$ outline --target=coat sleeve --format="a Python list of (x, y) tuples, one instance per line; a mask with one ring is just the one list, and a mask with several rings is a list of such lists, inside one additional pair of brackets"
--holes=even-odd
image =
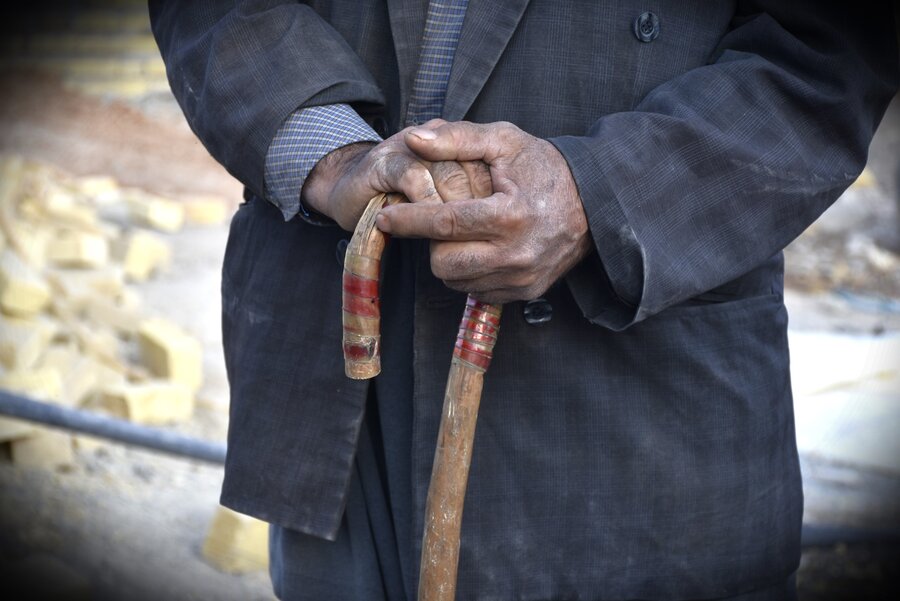
[(865, 165), (870, 139), (898, 84), (898, 54), (894, 18), (887, 1), (880, 7), (868, 2), (785, 2), (774, 0), (742, 4), (709, 64), (687, 72), (651, 91), (632, 111), (606, 115), (595, 122), (585, 136), (570, 136), (551, 139), (568, 161), (583, 202), (597, 252), (567, 276), (569, 286), (588, 320), (619, 331), (668, 307), (739, 277), (780, 251), (816, 219), (854, 180)]
[(149, 0), (152, 28), (166, 66), (170, 86), (192, 129), (210, 153), (233, 175), (258, 196), (264, 196), (264, 164), (270, 143), (283, 122), (297, 108), (337, 103), (384, 105), (384, 95), (363, 63), (342, 37), (311, 8), (295, 1), (277, 0)]

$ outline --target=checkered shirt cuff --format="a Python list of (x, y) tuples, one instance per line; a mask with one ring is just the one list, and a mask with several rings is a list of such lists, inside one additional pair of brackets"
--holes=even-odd
[(379, 142), (383, 139), (347, 104), (334, 104), (301, 109), (294, 112), (285, 120), (270, 144), (265, 161), (265, 176), (266, 198), (281, 210), (286, 221), (299, 214), (306, 221), (319, 225), (331, 222), (305, 209), (300, 198), (300, 192), (306, 178), (320, 159), (335, 149), (357, 142)]

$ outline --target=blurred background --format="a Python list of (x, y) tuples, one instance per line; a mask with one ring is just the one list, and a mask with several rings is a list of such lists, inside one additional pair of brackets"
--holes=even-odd
[[(42, 2), (39, 8), (0, 9), (0, 103), (0, 388), (69, 408), (83, 408), (219, 445), (225, 442), (228, 400), (219, 321), (219, 275), (229, 222), (242, 190), (193, 137), (168, 89), (163, 66), (150, 31), (145, 2), (133, 0)], [(802, 600), (897, 598), (900, 539), (900, 163), (900, 99), (895, 99), (872, 144), (868, 168), (832, 208), (786, 250), (786, 278), (798, 442), (804, 475), (806, 542), (798, 580)], [(8, 592), (14, 582), (31, 587), (11, 598), (96, 599), (273, 599), (266, 570), (265, 525), (217, 507), (222, 468), (214, 463), (176, 457), (0, 416), (0, 581)]]

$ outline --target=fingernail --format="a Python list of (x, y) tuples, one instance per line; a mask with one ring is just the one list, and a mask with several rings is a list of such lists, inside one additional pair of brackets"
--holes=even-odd
[(437, 134), (433, 131), (428, 129), (422, 128), (417, 128), (409, 131), (408, 133), (417, 137), (423, 140), (433, 140), (437, 138)]
[(390, 233), (390, 218), (381, 211), (376, 217), (375, 223), (377, 228), (381, 231), (385, 233)]

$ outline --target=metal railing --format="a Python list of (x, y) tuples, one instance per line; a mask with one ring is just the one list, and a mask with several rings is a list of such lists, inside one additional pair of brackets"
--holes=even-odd
[(182, 435), (166, 429), (148, 427), (97, 413), (34, 400), (0, 389), (0, 414), (63, 429), (86, 434), (176, 456), (224, 465), (226, 452), (226, 444), (210, 442)]

